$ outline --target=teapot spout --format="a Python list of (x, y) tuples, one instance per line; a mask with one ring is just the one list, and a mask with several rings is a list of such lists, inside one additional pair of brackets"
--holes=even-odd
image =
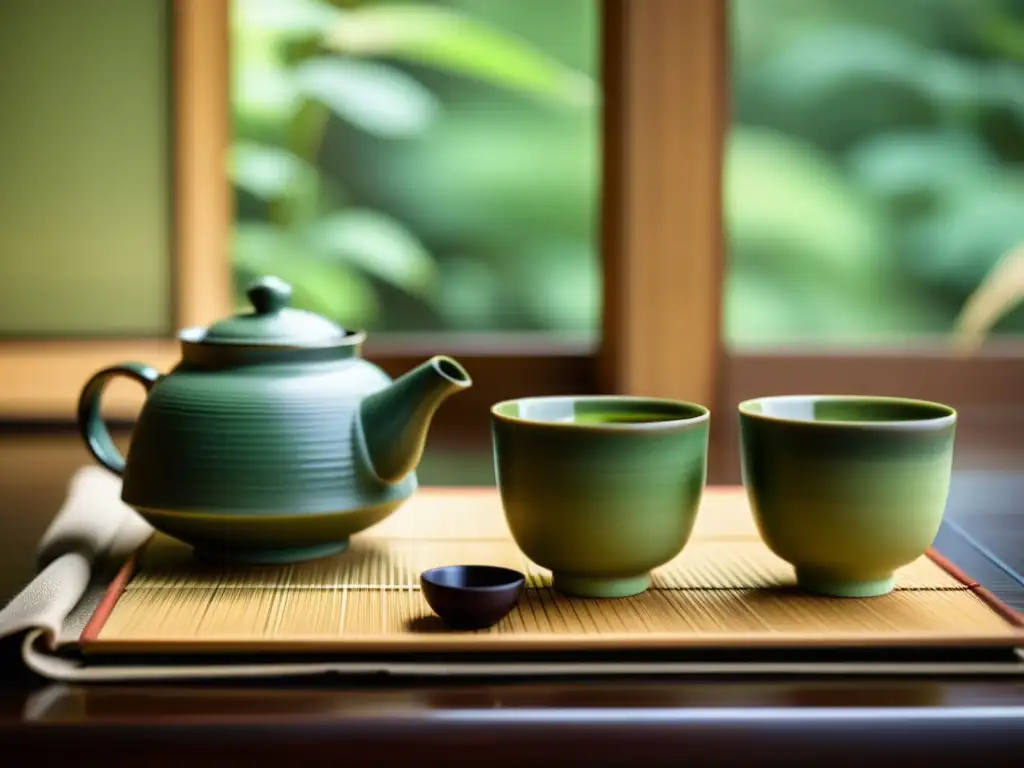
[(367, 396), (360, 405), (360, 425), (369, 463), (375, 474), (381, 481), (390, 484), (398, 483), (418, 465), (422, 455), (431, 420), (438, 407), (451, 395), (472, 385), (472, 380), (462, 366), (450, 357), (435, 356), (397, 379), (387, 388)]

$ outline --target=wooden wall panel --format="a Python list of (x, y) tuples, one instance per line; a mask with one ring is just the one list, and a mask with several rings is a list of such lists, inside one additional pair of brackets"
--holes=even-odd
[[(148, 334), (107, 341), (67, 337), (44, 340), (10, 339), (0, 342), (0, 419), (73, 420), (80, 388), (91, 374), (103, 366), (134, 359), (166, 371), (180, 358), (173, 334), (180, 327), (208, 322), (230, 312), (230, 192), (226, 176), (229, 129), (228, 75), (228, 0), (173, 0), (167, 25), (162, 32), (171, 51), (169, 90), (161, 95), (168, 103), (166, 132), (154, 128), (158, 136), (166, 136), (164, 147), (171, 170), (166, 184), (150, 184), (145, 194), (159, 200), (164, 193), (172, 200), (164, 246), (169, 254), (171, 275), (157, 304), (167, 303), (171, 317)], [(105, 399), (106, 412), (115, 417), (132, 418), (142, 400), (142, 392), (130, 384), (117, 384)], [(132, 290), (144, 290), (125, 277), (127, 285), (111, 286), (113, 296), (133, 298)], [(116, 41), (92, 39), (87, 44), (98, 47), (116, 45)], [(95, 179), (96, 195), (103, 195), (103, 178)], [(54, 77), (53, 88), (62, 85), (59, 77)], [(156, 4), (164, 0), (131, 0)], [(152, 258), (153, 254), (138, 254), (139, 259)], [(29, 237), (23, 247), (33, 247)]]

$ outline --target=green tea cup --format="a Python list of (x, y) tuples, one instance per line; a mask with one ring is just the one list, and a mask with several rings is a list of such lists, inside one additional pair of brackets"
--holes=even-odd
[(643, 593), (650, 585), (650, 571), (678, 556), (690, 537), (705, 484), (710, 414), (707, 408), (690, 402), (627, 396), (559, 396), (526, 398), (496, 403), (491, 410), (496, 481), (508, 524), (516, 544), (531, 561), (552, 572), (555, 589), (580, 597), (617, 598)]
[(918, 559), (932, 545), (942, 522), (950, 484), (957, 414), (952, 408), (938, 403), (894, 397), (838, 396), (778, 396), (748, 400), (739, 405), (742, 476), (756, 524), (767, 547), (794, 567), (798, 584), (809, 592), (838, 597), (868, 597), (884, 595), (894, 589), (894, 571)]

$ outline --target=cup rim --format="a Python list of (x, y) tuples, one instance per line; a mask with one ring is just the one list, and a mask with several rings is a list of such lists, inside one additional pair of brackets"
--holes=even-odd
[[(737, 409), (741, 416), (768, 422), (816, 427), (839, 427), (853, 429), (880, 429), (893, 428), (904, 429), (928, 429), (957, 423), (958, 413), (954, 408), (943, 403), (923, 399), (894, 396), (836, 394), (819, 395), (813, 394), (792, 394), (749, 398), (737, 404)], [(754, 412), (749, 409), (754, 403), (777, 402), (782, 401), (817, 401), (850, 402), (854, 401), (913, 406), (934, 411), (937, 415), (918, 419), (857, 421), (836, 419), (801, 419)]]
[[(677, 429), (682, 426), (691, 426), (710, 420), (710, 409), (702, 404), (691, 401), (668, 398), (627, 395), (540, 395), (507, 399), (492, 404), (490, 411), (493, 419), (512, 424), (540, 426), (564, 429), (623, 432), (634, 432), (639, 430), (652, 431), (671, 429)], [(696, 416), (647, 422), (617, 423), (590, 423), (566, 422), (508, 416), (497, 411), (502, 407), (511, 404), (537, 402), (557, 403), (562, 402), (605, 402), (645, 404), (691, 408), (697, 412)]]
[[(466, 563), (432, 567), (421, 572), (420, 579), (426, 582), (436, 589), (463, 594), (477, 594), (502, 592), (516, 589), (525, 583), (525, 575), (521, 572), (511, 568), (480, 563)], [(468, 586), (447, 584), (440, 581), (436, 578), (439, 573), (456, 568), (468, 568), (484, 569), (506, 577), (506, 580), (499, 583), (487, 585)]]

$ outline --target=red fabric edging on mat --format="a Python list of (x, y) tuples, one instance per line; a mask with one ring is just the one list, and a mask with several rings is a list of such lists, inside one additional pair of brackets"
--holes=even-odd
[(945, 557), (935, 550), (931, 548), (925, 553), (933, 562), (963, 584), (1003, 619), (1013, 626), (1018, 627), (1024, 627), (1024, 615), (1007, 605), (990, 591), (969, 576)]
[(129, 583), (135, 574), (139, 552), (135, 552), (120, 569), (111, 583), (93, 615), (83, 630), (79, 639), (79, 643), (87, 643), (97, 640), (102, 629)]

